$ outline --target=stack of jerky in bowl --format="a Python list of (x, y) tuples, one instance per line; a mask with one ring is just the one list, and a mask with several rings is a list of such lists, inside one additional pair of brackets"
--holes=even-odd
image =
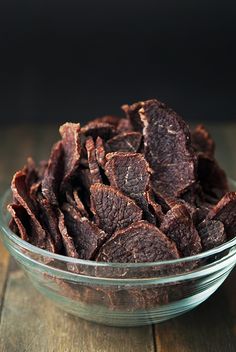
[[(24, 168), (15, 174), (11, 183), (13, 202), (7, 206), (11, 215), (10, 228), (25, 241), (47, 251), (77, 259), (107, 263), (149, 263), (180, 259), (195, 255), (221, 245), (233, 237), (236, 223), (236, 192), (230, 192), (225, 173), (219, 166), (214, 156), (215, 147), (214, 142), (203, 125), (199, 125), (191, 132), (182, 118), (175, 112), (156, 99), (122, 106), (124, 117), (106, 116), (95, 119), (82, 127), (77, 123), (66, 123), (60, 127), (61, 139), (53, 147), (48, 161), (42, 161), (37, 167), (30, 157)], [(153, 289), (137, 294), (137, 290), (129, 291), (130, 297), (138, 309), (154, 302), (149, 296), (155, 297), (155, 302), (168, 302), (166, 291), (159, 291), (155, 296)], [(109, 304), (118, 305), (119, 297), (109, 292)], [(65, 289), (65, 296), (70, 291), (71, 297), (77, 294), (71, 289), (61, 284), (61, 290)], [(76, 274), (80, 273), (78, 267), (70, 265), (69, 269)], [(127, 271), (123, 271), (120, 276), (125, 278)]]

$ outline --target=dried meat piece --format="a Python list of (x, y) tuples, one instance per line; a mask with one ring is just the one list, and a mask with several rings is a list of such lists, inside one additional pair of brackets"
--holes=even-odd
[(208, 250), (216, 247), (222, 244), (226, 241), (226, 234), (225, 232), (223, 223), (219, 221), (210, 220), (206, 220), (199, 224), (197, 228), (197, 229), (201, 239), (202, 245), (204, 250)]
[(101, 137), (97, 137), (96, 142), (96, 157), (98, 164), (100, 167), (104, 168), (106, 161), (106, 155), (105, 146), (102, 138)]
[(142, 211), (135, 203), (135, 202), (117, 190), (112, 187), (100, 184), (96, 184), (91, 186), (91, 209), (95, 217), (96, 222), (99, 227), (107, 233), (111, 234), (117, 230), (127, 226), (134, 222), (139, 221), (142, 217)]
[(172, 196), (179, 196), (192, 185), (196, 182), (195, 171), (195, 160), (191, 145), (190, 134), (188, 127), (180, 116), (164, 104), (156, 100), (150, 100), (145, 102), (139, 111), (140, 117), (144, 125), (143, 129), (145, 157), (154, 173), (152, 176), (152, 184), (156, 191), (165, 194)]
[(162, 222), (160, 229), (171, 239), (175, 242), (177, 247), (181, 253), (185, 256), (189, 256), (197, 254), (201, 251), (202, 247), (201, 246), (201, 241), (190, 214), (186, 206), (178, 204), (169, 210), (165, 216)]
[(160, 260), (179, 259), (179, 254), (175, 244), (163, 233), (155, 226), (145, 221), (140, 221), (135, 223), (124, 229), (117, 231), (101, 248), (97, 257), (97, 261), (109, 262), (132, 263), (155, 262)]
[(63, 180), (61, 186), (61, 190), (64, 190), (71, 181), (75, 176), (79, 166), (80, 160), (81, 149), (80, 134), (80, 123), (65, 123), (60, 127), (59, 131), (61, 135), (65, 157), (64, 168), (64, 175)]
[(121, 118), (117, 126), (117, 131), (118, 133), (131, 132), (132, 130), (132, 126), (129, 119), (125, 118)]
[(106, 148), (105, 146), (107, 152), (137, 152), (139, 148), (141, 143), (142, 137), (141, 133), (137, 132), (127, 132), (118, 135), (107, 141), (106, 146)]
[(207, 216), (207, 219), (212, 220), (216, 220), (221, 221), (224, 225), (227, 236), (232, 237), (236, 235), (236, 192), (229, 192), (210, 210)]
[(223, 195), (229, 191), (229, 189), (226, 174), (220, 167), (215, 159), (211, 158), (204, 154), (199, 154), (197, 161), (197, 172), (199, 181), (205, 195), (205, 199), (208, 199), (214, 203), (216, 203)]
[(122, 118), (112, 115), (106, 115), (101, 117), (91, 120), (93, 121), (91, 122), (98, 123), (107, 123), (111, 125), (114, 125), (116, 127), (119, 123), (121, 119)]
[(87, 152), (88, 158), (89, 168), (91, 176), (91, 183), (93, 184), (98, 183), (102, 183), (102, 178), (100, 172), (99, 165), (97, 161), (96, 155), (96, 151), (93, 139), (92, 137), (88, 137), (85, 144)]
[(139, 110), (144, 106), (144, 102), (138, 102), (131, 105), (128, 105), (126, 104), (121, 107), (130, 123), (134, 131), (143, 132), (143, 128), (144, 126), (142, 121), (140, 118), (139, 114)]
[(163, 219), (164, 215), (161, 205), (157, 203), (154, 199), (154, 196), (150, 189), (146, 192), (146, 196), (148, 204), (150, 211), (155, 215), (156, 221), (156, 223), (159, 227)]
[(86, 136), (90, 136), (94, 138), (95, 139), (99, 136), (105, 140), (107, 140), (111, 138), (117, 134), (116, 129), (114, 125), (106, 122), (100, 122), (92, 121), (90, 122), (81, 128), (81, 132)]
[(23, 171), (26, 175), (26, 178), (25, 181), (28, 189), (29, 188), (36, 182), (37, 182), (38, 178), (38, 174), (34, 160), (30, 157), (28, 158), (27, 159), (27, 164), (24, 166)]
[(63, 203), (62, 210), (64, 214), (66, 227), (71, 238), (73, 239), (76, 250), (79, 256), (79, 258), (89, 260), (93, 259), (95, 254), (103, 243), (107, 237), (106, 233), (97, 227), (97, 225), (88, 220), (86, 217), (82, 217), (76, 209), (72, 206), (67, 203)]
[(78, 210), (81, 215), (87, 217), (88, 217), (88, 214), (84, 206), (84, 205), (81, 200), (78, 193), (78, 190), (73, 190), (72, 196), (68, 191), (66, 194), (66, 199), (68, 203)]
[[(75, 245), (73, 239), (68, 233), (67, 227), (66, 227), (64, 214), (59, 210), (59, 228), (62, 238), (63, 243), (65, 250), (67, 256), (74, 258), (79, 258), (79, 256), (75, 247)], [(71, 270), (76, 272), (76, 268), (72, 266)]]
[[(26, 222), (27, 214), (25, 210), (21, 205), (17, 204), (9, 204), (7, 207), (8, 210), (11, 215), (22, 239), (29, 242), (29, 237), (27, 233), (27, 231), (24, 224)], [(16, 232), (16, 228), (11, 225), (8, 226), (14, 231), (12, 232)]]
[(33, 244), (34, 244), (41, 248), (46, 249), (52, 252), (56, 251), (54, 243), (49, 233), (45, 231), (35, 214), (37, 214), (38, 210), (34, 201), (30, 197), (28, 193), (26, 182), (26, 176), (24, 172), (18, 171), (14, 176), (11, 184), (12, 192), (14, 197), (25, 210), (30, 218), (30, 222), (31, 230), (33, 234), (34, 238), (32, 240)]
[(214, 157), (215, 149), (215, 144), (212, 138), (207, 130), (204, 125), (200, 124), (199, 124), (192, 133), (191, 136), (192, 140), (192, 144), (196, 152), (202, 152), (210, 157)]
[(134, 153), (114, 152), (116, 153), (110, 153), (106, 155), (107, 160), (108, 160), (105, 166), (105, 172), (109, 180), (111, 186), (116, 188), (126, 195), (133, 199), (139, 206), (144, 212), (144, 214), (150, 222), (155, 223), (155, 219), (149, 211), (148, 207), (148, 203), (146, 199), (146, 192), (149, 182), (149, 168), (148, 164), (144, 158), (142, 154)]
[[(51, 204), (58, 205), (59, 193), (60, 185), (63, 177), (64, 171), (64, 152), (63, 145), (61, 141), (59, 141), (53, 146), (46, 170), (45, 170), (43, 179), (42, 180), (42, 192), (44, 196)], [(35, 185), (36, 189), (37, 191), (37, 185)]]

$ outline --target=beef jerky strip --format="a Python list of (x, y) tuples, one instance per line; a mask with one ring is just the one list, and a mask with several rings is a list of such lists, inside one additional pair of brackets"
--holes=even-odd
[(200, 124), (199, 124), (192, 133), (191, 135), (192, 139), (192, 144), (194, 148), (197, 152), (202, 152), (208, 156), (210, 157), (214, 157), (215, 149), (215, 144), (212, 138), (209, 133), (206, 129), (204, 125)]
[(119, 123), (121, 119), (122, 118), (112, 115), (107, 115), (100, 117), (93, 120), (92, 121), (92, 122), (97, 123), (107, 123), (116, 127)]
[(196, 181), (195, 174), (195, 161), (191, 145), (190, 134), (188, 127), (180, 116), (164, 104), (156, 100), (150, 100), (145, 102), (139, 111), (140, 117), (144, 125), (143, 131), (144, 139), (144, 145), (145, 157), (154, 173), (152, 177), (153, 182), (153, 186), (158, 192), (172, 196), (178, 196), (191, 186)]
[(224, 225), (227, 236), (232, 237), (236, 234), (236, 192), (229, 192), (210, 210), (207, 216), (207, 219), (212, 220), (216, 220), (221, 221)]
[(164, 215), (161, 205), (160, 205), (154, 200), (154, 196), (151, 190), (148, 190), (146, 193), (146, 197), (150, 211), (155, 215), (157, 227), (158, 225), (159, 227), (163, 219)]
[(91, 176), (91, 180), (92, 184), (98, 183), (102, 183), (102, 178), (100, 172), (99, 166), (96, 157), (96, 151), (93, 139), (92, 137), (88, 137), (85, 144), (87, 152), (88, 158), (89, 168)]
[(118, 133), (131, 132), (132, 130), (132, 126), (129, 119), (125, 118), (121, 118), (117, 126), (117, 131)]
[(204, 220), (202, 223), (197, 226), (197, 229), (199, 234), (201, 238), (202, 245), (204, 250), (208, 250), (212, 248), (216, 247), (222, 244), (226, 241), (226, 234), (225, 232), (223, 223), (219, 221), (211, 220)]
[(124, 195), (119, 191), (110, 186), (106, 186), (101, 184), (96, 184), (91, 186), (91, 209), (95, 217), (96, 222), (99, 227), (107, 233), (111, 234), (117, 230), (127, 226), (136, 221), (141, 220), (142, 216), (142, 210), (137, 206), (133, 200)]
[(144, 106), (144, 102), (139, 102), (131, 105), (128, 105), (126, 104), (121, 107), (124, 112), (134, 131), (143, 132), (143, 127), (144, 127), (143, 123), (140, 118), (139, 114), (139, 110)]
[(104, 168), (106, 161), (106, 153), (104, 143), (102, 138), (101, 137), (97, 137), (96, 142), (96, 156), (97, 162), (101, 168)]
[(197, 170), (198, 178), (202, 187), (203, 191), (205, 195), (205, 199), (215, 202), (220, 199), (223, 195), (229, 191), (227, 179), (225, 172), (221, 169), (216, 160), (202, 153), (199, 153), (197, 161)]
[[(58, 205), (59, 191), (60, 185), (63, 177), (64, 169), (64, 153), (63, 146), (61, 141), (59, 141), (53, 146), (46, 170), (45, 170), (43, 179), (42, 180), (42, 192), (44, 196), (50, 203), (54, 205)], [(36, 189), (37, 191), (37, 185), (36, 187), (35, 185)], [(32, 188), (32, 192), (34, 191)]]
[(26, 175), (25, 183), (26, 183), (27, 188), (30, 188), (36, 181), (37, 183), (38, 177), (38, 173), (36, 169), (36, 166), (34, 160), (30, 157), (28, 158), (27, 159), (27, 163), (23, 169), (23, 171)]
[(62, 210), (64, 214), (66, 227), (71, 238), (73, 239), (76, 250), (79, 256), (79, 258), (89, 260), (93, 259), (94, 255), (101, 246), (105, 240), (107, 236), (105, 232), (98, 228), (97, 225), (88, 220), (86, 217), (82, 217), (76, 209), (72, 206), (67, 203), (63, 203)]
[(34, 242), (37, 246), (41, 248), (46, 249), (52, 252), (55, 252), (55, 247), (52, 239), (49, 233), (47, 233), (35, 215), (39, 211), (36, 207), (35, 203), (29, 196), (25, 181), (26, 177), (25, 172), (19, 171), (14, 175), (11, 186), (13, 195), (15, 199), (19, 202), (26, 211), (30, 218), (31, 227), (35, 237)]
[[(21, 238), (26, 241), (29, 242), (29, 236), (25, 227), (24, 223), (27, 216), (27, 214), (25, 210), (21, 205), (17, 204), (9, 204), (7, 207), (7, 208), (13, 219), (16, 225), (19, 232)], [(15, 228), (12, 228), (13, 232), (15, 232)], [(10, 224), (9, 227), (11, 228)]]
[(155, 262), (159, 260), (179, 259), (179, 254), (175, 244), (163, 233), (155, 226), (145, 221), (140, 221), (135, 223), (124, 229), (118, 231), (104, 244), (100, 250), (96, 260), (98, 261), (109, 262), (134, 263)]
[(105, 147), (107, 152), (118, 152), (116, 151), (123, 152), (137, 152), (140, 146), (141, 141), (142, 137), (141, 133), (137, 132), (127, 132), (118, 135), (107, 141), (107, 142)]
[(88, 214), (81, 200), (80, 199), (78, 192), (80, 190), (73, 190), (73, 194), (72, 195), (68, 192), (66, 192), (66, 199), (68, 203), (78, 210), (81, 215), (84, 216), (88, 217)]
[(75, 176), (79, 166), (80, 160), (81, 149), (80, 134), (80, 123), (65, 123), (60, 127), (59, 131), (61, 135), (62, 139), (63, 147), (65, 155), (65, 159), (64, 166), (65, 164), (64, 175), (63, 180), (61, 186), (61, 190), (65, 190), (67, 186), (71, 181), (74, 176)]
[(95, 139), (99, 136), (105, 140), (107, 140), (111, 138), (117, 134), (116, 129), (114, 125), (106, 122), (100, 122), (92, 121), (90, 122), (81, 128), (81, 132), (86, 136), (90, 136), (94, 138)]
[(148, 208), (148, 203), (146, 199), (146, 192), (149, 182), (149, 168), (148, 164), (144, 158), (142, 154), (134, 153), (114, 152), (116, 153), (110, 153), (106, 155), (107, 160), (108, 160), (105, 166), (105, 172), (108, 178), (111, 185), (119, 190), (126, 195), (133, 199), (137, 204), (144, 212), (144, 214), (150, 222), (155, 223), (155, 218), (150, 212)]
[[(63, 243), (65, 250), (67, 256), (74, 258), (79, 258), (79, 256), (75, 247), (75, 245), (72, 237), (68, 234), (68, 230), (65, 223), (65, 218), (63, 213), (59, 210), (58, 209), (59, 215), (59, 228), (62, 238)], [(72, 271), (76, 271), (76, 267), (72, 267)]]
[(194, 255), (200, 252), (202, 248), (201, 245), (201, 241), (197, 231), (193, 223), (190, 213), (184, 205), (175, 205), (172, 209), (168, 211), (164, 218), (160, 228), (167, 236), (175, 242), (177, 247), (181, 253), (185, 256), (189, 256)]

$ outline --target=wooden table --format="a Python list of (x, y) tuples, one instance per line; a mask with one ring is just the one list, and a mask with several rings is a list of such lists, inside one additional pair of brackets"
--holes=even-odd
[[(119, 352), (143, 352), (147, 351), (170, 352), (231, 352), (236, 351), (236, 269), (218, 291), (211, 298), (194, 310), (182, 316), (155, 326), (148, 326), (137, 328), (116, 328), (97, 325), (69, 315), (54, 307), (52, 303), (38, 293), (32, 286), (21, 270), (8, 255), (0, 243), (0, 352), (21, 352), (25, 351), (40, 352), (83, 352)], [(32, 126), (0, 127), (0, 176), (1, 192), (8, 186), (10, 178), (14, 171), (22, 166), (26, 157), (30, 154), (38, 160), (48, 157), (50, 145), (58, 138), (56, 126), (39, 126)], [(209, 126), (217, 142), (217, 157), (230, 176), (236, 178), (236, 124)]]

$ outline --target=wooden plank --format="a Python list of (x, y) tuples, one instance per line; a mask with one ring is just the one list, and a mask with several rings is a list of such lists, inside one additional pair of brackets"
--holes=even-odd
[[(234, 270), (226, 281), (218, 291), (210, 298), (196, 309), (182, 316), (161, 324), (155, 326), (155, 332), (157, 351), (160, 352), (203, 352), (207, 351), (218, 352), (236, 352), (236, 305), (235, 301), (236, 283), (236, 271)], [(223, 126), (221, 125), (210, 126), (209, 128), (216, 142), (216, 157), (220, 164), (226, 171), (229, 176), (236, 179), (236, 124)]]
[(94, 324), (72, 316), (59, 310), (35, 290), (27, 278), (25, 278), (21, 270), (18, 270), (10, 273), (9, 280), (7, 286), (2, 315), (2, 323), (0, 327), (0, 352), (14, 352), (29, 351), (40, 352), (44, 351), (51, 352), (74, 352), (107, 352), (133, 352), (154, 352), (154, 350), (151, 326), (142, 328), (115, 328)]

